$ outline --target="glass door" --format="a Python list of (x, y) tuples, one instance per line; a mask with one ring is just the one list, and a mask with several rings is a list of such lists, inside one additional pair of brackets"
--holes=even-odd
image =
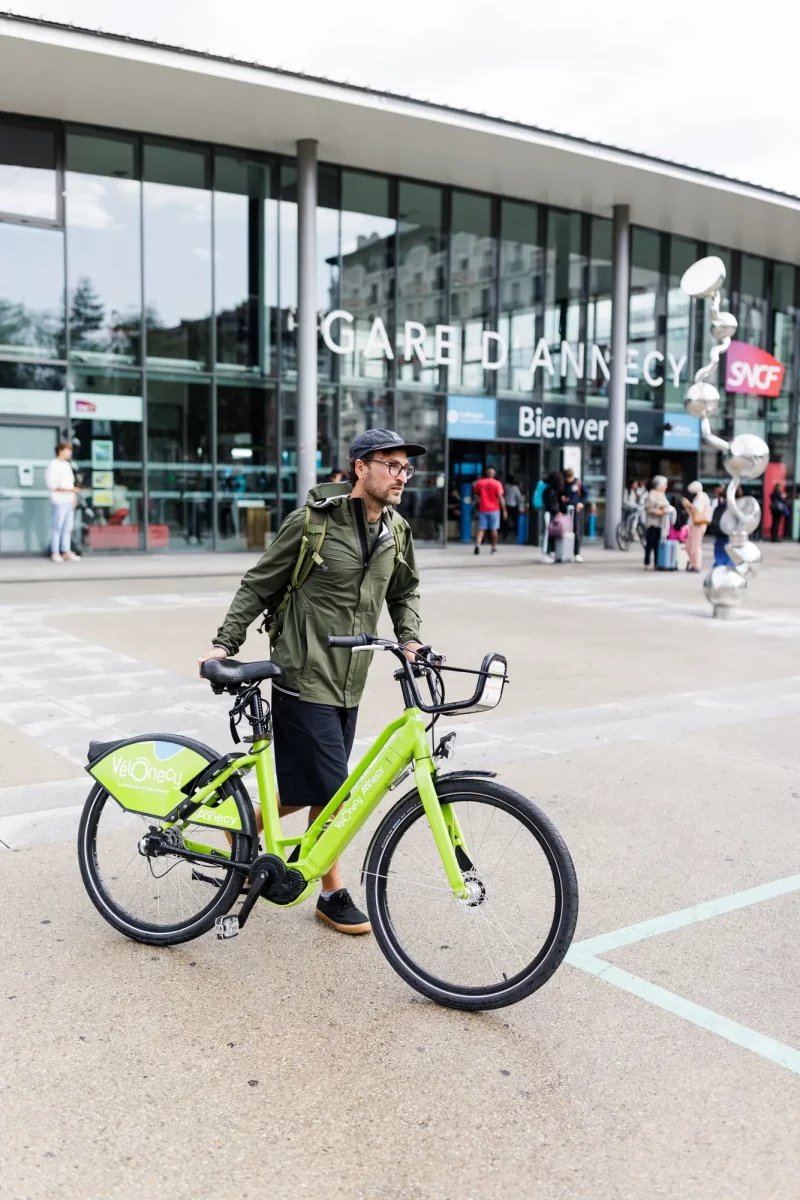
[(53, 459), (60, 432), (56, 426), (0, 425), (0, 554), (44, 553), (48, 551), (50, 523), (50, 502), (44, 479), (45, 467)]

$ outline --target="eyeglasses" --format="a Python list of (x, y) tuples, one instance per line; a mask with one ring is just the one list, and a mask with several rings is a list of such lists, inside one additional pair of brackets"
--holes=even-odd
[(402, 473), (405, 477), (408, 482), (413, 476), (415, 472), (415, 465), (410, 463), (405, 464), (395, 461), (380, 460), (376, 458), (373, 458), (368, 461), (379, 463), (387, 467), (390, 475), (394, 478), (400, 478)]

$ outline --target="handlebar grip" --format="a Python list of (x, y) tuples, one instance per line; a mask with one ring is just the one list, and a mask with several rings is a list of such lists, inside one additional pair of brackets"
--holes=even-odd
[(325, 643), (328, 648), (340, 647), (347, 648), (363, 647), (371, 644), (372, 640), (370, 635), (361, 633), (360, 635), (349, 635), (345, 636), (333, 635), (325, 637)]

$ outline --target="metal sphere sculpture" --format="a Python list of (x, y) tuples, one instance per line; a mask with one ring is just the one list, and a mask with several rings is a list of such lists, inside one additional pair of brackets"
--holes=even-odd
[(749, 578), (757, 575), (761, 566), (761, 550), (749, 540), (749, 534), (758, 527), (762, 511), (755, 497), (736, 497), (742, 479), (755, 479), (763, 475), (769, 461), (769, 446), (759, 437), (752, 434), (738, 435), (729, 443), (711, 431), (710, 418), (718, 412), (721, 394), (710, 379), (737, 330), (737, 320), (731, 313), (720, 311), (721, 297), (720, 290), (726, 276), (725, 264), (718, 257), (712, 256), (700, 260), (687, 269), (681, 280), (681, 289), (693, 299), (711, 299), (711, 333), (715, 341), (709, 355), (709, 362), (698, 370), (685, 396), (685, 410), (700, 419), (703, 441), (723, 452), (723, 464), (731, 479), (726, 492), (727, 506), (721, 521), (721, 530), (730, 538), (726, 553), (734, 565), (714, 566), (703, 582), (704, 592), (717, 618), (730, 619), (741, 602)]

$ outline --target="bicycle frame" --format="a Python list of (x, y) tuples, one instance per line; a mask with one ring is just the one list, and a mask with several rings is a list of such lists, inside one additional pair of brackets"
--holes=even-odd
[[(309, 885), (327, 873), (387, 794), (394, 780), (413, 764), (415, 781), (447, 879), (456, 896), (466, 898), (467, 890), (455, 853), (455, 846), (464, 846), (464, 839), (450, 805), (441, 805), (434, 786), (436, 770), (426, 735), (424, 716), (418, 708), (410, 707), (383, 731), (319, 815), (300, 836), (284, 837), (280, 824), (278, 796), (273, 766), (271, 741), (263, 739), (254, 740), (252, 752), (234, 761), (191, 798), (198, 804), (211, 795), (235, 772), (255, 767), (262, 812), (264, 845), (267, 853), (276, 854), (286, 861), (286, 847), (300, 846), (299, 858), (291, 865), (306, 878)], [(186, 842), (187, 849), (205, 850), (200, 844)], [(307, 889), (293, 903), (300, 903), (307, 895)]]

